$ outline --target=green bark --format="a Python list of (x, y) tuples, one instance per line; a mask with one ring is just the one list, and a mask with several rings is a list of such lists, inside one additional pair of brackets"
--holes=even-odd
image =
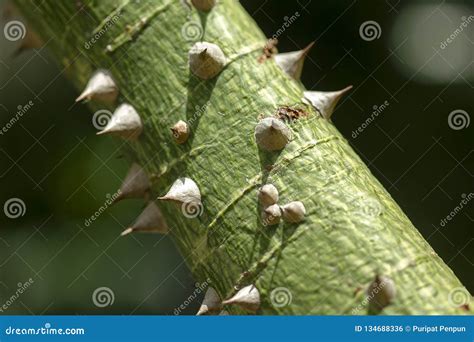
[[(237, 1), (223, 0), (206, 16), (178, 0), (142, 1), (87, 1), (80, 12), (76, 1), (42, 1), (36, 10), (29, 0), (16, 0), (31, 24), (47, 42), (49, 49), (58, 57), (73, 82), (82, 89), (93, 71), (99, 67), (109, 69), (117, 80), (121, 93), (119, 101), (132, 104), (144, 120), (144, 131), (138, 141), (124, 144), (133, 159), (137, 161), (152, 175), (154, 197), (163, 195), (178, 177), (189, 177), (199, 185), (203, 198), (204, 212), (199, 218), (189, 219), (183, 216), (179, 207), (171, 203), (158, 203), (167, 218), (172, 237), (198, 281), (210, 280), (223, 299), (232, 295), (234, 286), (256, 285), (262, 296), (261, 314), (366, 314), (365, 291), (377, 273), (391, 277), (396, 284), (397, 294), (394, 302), (382, 311), (387, 314), (454, 314), (467, 312), (451, 304), (449, 293), (462, 285), (453, 273), (437, 255), (333, 125), (300, 101), (304, 87), (284, 74), (273, 61), (258, 62), (266, 38)], [(294, 140), (280, 153), (266, 153), (259, 150), (254, 139), (254, 129), (259, 117), (273, 115), (280, 106), (295, 106), (310, 112), (310, 116), (290, 123)], [(194, 42), (186, 41), (181, 28), (190, 26), (192, 21), (204, 30), (202, 40), (217, 44), (232, 61), (217, 78), (207, 81), (198, 80), (188, 71), (188, 51)], [(258, 185), (272, 182), (280, 191), (280, 205), (296, 200), (305, 203), (307, 215), (303, 223), (263, 227), (257, 197)], [(174, 144), (170, 129), (179, 119), (190, 123), (192, 135), (185, 145)], [(278, 286), (288, 289), (292, 297), (291, 303), (281, 307), (272, 303), (271, 294)], [(89, 50), (84, 47), (94, 33), (102, 33)]]

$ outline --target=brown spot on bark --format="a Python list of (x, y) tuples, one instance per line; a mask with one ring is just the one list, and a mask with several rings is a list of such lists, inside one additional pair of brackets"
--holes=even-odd
[(269, 165), (265, 166), (266, 171), (270, 172), (271, 171), (273, 170), (274, 166), (275, 165)]
[(273, 38), (270, 38), (265, 45), (262, 52), (262, 55), (259, 56), (258, 61), (259, 63), (263, 63), (267, 60), (272, 58), (273, 55), (277, 53), (276, 45), (278, 44), (278, 40)]
[(294, 107), (285, 106), (278, 108), (274, 116), (279, 119), (285, 122), (290, 123), (301, 118), (304, 118), (309, 116), (309, 112), (307, 111), (303, 108), (299, 107)]

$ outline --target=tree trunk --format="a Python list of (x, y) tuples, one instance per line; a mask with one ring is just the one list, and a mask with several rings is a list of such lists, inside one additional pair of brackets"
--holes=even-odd
[[(164, 195), (178, 177), (189, 177), (197, 183), (202, 194), (203, 214), (196, 218), (187, 218), (173, 202), (156, 201), (167, 220), (172, 236), (197, 281), (209, 281), (223, 299), (230, 297), (241, 287), (254, 283), (261, 294), (261, 314), (367, 314), (369, 299), (366, 292), (377, 275), (392, 278), (397, 292), (381, 313), (388, 314), (446, 314), (467, 313), (466, 308), (458, 307), (453, 297), (467, 292), (453, 273), (433, 250), (332, 124), (302, 100), (304, 87), (284, 73), (272, 58), (262, 62), (261, 56), (267, 39), (237, 1), (222, 0), (208, 13), (200, 12), (184, 1), (172, 0), (146, 1), (66, 1), (45, 0), (34, 7), (31, 0), (16, 0), (22, 12), (66, 69), (67, 74), (79, 89), (83, 88), (91, 74), (98, 68), (110, 69), (120, 89), (119, 103), (129, 102), (140, 115), (144, 125), (143, 133), (136, 142), (124, 142), (123, 148), (130, 152), (130, 159), (142, 165), (153, 180), (153, 198)], [(292, 140), (280, 153), (266, 152), (258, 148), (253, 134), (260, 117), (271, 116), (286, 106), (308, 115), (291, 121)], [(279, 189), (281, 205), (294, 201), (303, 202), (307, 212), (303, 222), (264, 226), (257, 198), (259, 185), (273, 183)], [(194, 33), (202, 34), (202, 40), (218, 45), (230, 61), (217, 77), (204, 81), (189, 73), (188, 52), (196, 40), (190, 41)], [(192, 135), (183, 146), (174, 142), (170, 129), (179, 120), (187, 121)], [(228, 307), (232, 313), (244, 313), (240, 308)]]

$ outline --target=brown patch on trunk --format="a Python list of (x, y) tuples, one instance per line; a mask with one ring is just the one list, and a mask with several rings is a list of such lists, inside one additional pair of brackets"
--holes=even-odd
[(263, 52), (261, 56), (259, 56), (258, 61), (259, 63), (263, 63), (267, 60), (272, 58), (273, 55), (277, 53), (276, 45), (278, 44), (278, 40), (272, 38), (268, 40), (263, 49)]
[(303, 108), (299, 107), (294, 107), (285, 106), (278, 108), (274, 116), (275, 117), (285, 122), (290, 123), (301, 118), (304, 118), (309, 116), (309, 112), (307, 111)]

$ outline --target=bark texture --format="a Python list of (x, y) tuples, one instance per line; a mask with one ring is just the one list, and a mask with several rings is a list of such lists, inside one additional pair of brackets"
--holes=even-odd
[[(153, 178), (153, 198), (164, 195), (178, 177), (190, 177), (200, 186), (204, 209), (202, 215), (191, 219), (184, 216), (180, 207), (170, 203), (157, 201), (167, 219), (171, 234), (198, 282), (208, 279), (223, 299), (230, 297), (239, 288), (254, 283), (260, 291), (262, 302), (260, 314), (367, 314), (366, 290), (377, 274), (390, 277), (396, 285), (396, 299), (381, 312), (385, 314), (455, 314), (468, 312), (452, 304), (449, 293), (463, 286), (446, 264), (441, 260), (382, 186), (374, 177), (335, 127), (302, 101), (303, 85), (284, 74), (272, 59), (262, 63), (258, 62), (267, 39), (237, 1), (222, 0), (208, 13), (199, 12), (184, 1), (174, 0), (140, 1), (67, 1), (45, 0), (33, 7), (31, 0), (16, 0), (29, 23), (44, 39), (78, 89), (82, 89), (93, 71), (99, 68), (109, 69), (120, 87), (119, 103), (127, 102), (133, 105), (144, 121), (144, 130), (137, 142), (123, 142), (123, 147), (130, 152), (130, 159), (141, 164)], [(301, 109), (310, 114), (289, 124), (294, 138), (281, 153), (261, 152), (255, 142), (254, 129), (259, 117), (270, 116), (283, 106)], [(303, 201), (307, 211), (305, 222), (264, 227), (257, 198), (258, 186), (271, 182), (279, 189), (281, 206), (292, 201)], [(191, 39), (193, 32), (203, 40), (219, 45), (231, 62), (215, 79), (203, 81), (189, 73), (188, 52), (196, 40)], [(187, 121), (192, 134), (185, 144), (177, 145), (169, 129), (180, 120)], [(243, 313), (240, 309), (230, 308), (233, 313)]]

